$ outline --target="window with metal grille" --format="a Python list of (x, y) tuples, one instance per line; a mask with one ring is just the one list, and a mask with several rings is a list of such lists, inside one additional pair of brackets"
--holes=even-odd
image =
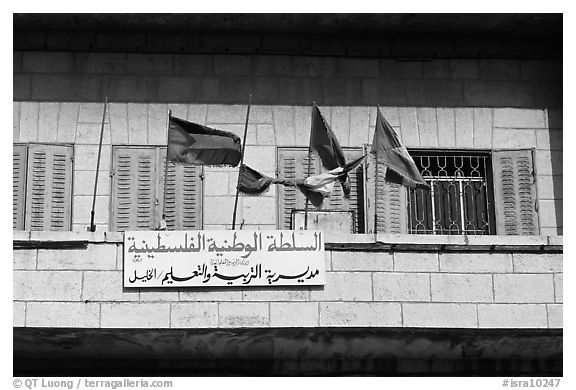
[(474, 235), (484, 235), (495, 234), (495, 223), (492, 181), (491, 153), (448, 151), (431, 152), (414, 150), (410, 152), (423, 177), (430, 186), (430, 190), (420, 189), (409, 189), (407, 198), (408, 204), (408, 233), (413, 234), (430, 234), (453, 235), (465, 234)]
[[(111, 229), (117, 231), (140, 230), (151, 230), (159, 227), (163, 212), (165, 212), (167, 229), (172, 230), (202, 229), (202, 166), (178, 165), (166, 162), (166, 147), (154, 146), (114, 146), (112, 160), (112, 192)], [(166, 181), (163, 179), (166, 171)]]
[(13, 229), (18, 230), (62, 231), (71, 230), (72, 193), (73, 145), (30, 143), (29, 144), (13, 144)]

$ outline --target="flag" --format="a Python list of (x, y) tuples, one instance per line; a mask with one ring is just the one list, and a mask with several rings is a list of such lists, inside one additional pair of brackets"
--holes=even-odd
[(244, 194), (253, 195), (260, 195), (266, 192), (269, 188), (271, 184), (279, 184), (287, 186), (295, 186), (317, 207), (321, 205), (324, 198), (330, 197), (334, 186), (335, 180), (355, 169), (360, 165), (366, 156), (365, 155), (342, 167), (338, 167), (325, 173), (304, 178), (298, 178), (292, 181), (281, 179), (275, 179), (265, 175), (249, 167), (244, 164), (240, 167), (238, 184), (237, 189)]
[[(322, 162), (323, 166), (330, 170), (340, 167), (346, 166), (346, 160), (341, 147), (335, 135), (323, 117), (317, 105), (315, 103), (313, 107), (310, 145), (311, 149), (317, 152)], [(350, 190), (350, 183), (347, 173), (339, 177), (345, 196), (349, 198)]]
[(241, 141), (238, 136), (230, 132), (214, 129), (201, 125), (170, 116), (169, 119), (169, 124), (167, 148), (167, 159), (177, 164), (209, 165), (216, 166), (237, 166), (241, 159)]
[(314, 206), (319, 207), (326, 197), (330, 197), (334, 186), (335, 180), (342, 177), (358, 167), (362, 162), (366, 156), (365, 155), (342, 167), (338, 167), (327, 172), (309, 177), (304, 180), (297, 180), (296, 185), (299, 189)]
[(260, 195), (268, 191), (271, 184), (281, 184), (294, 186), (294, 184), (284, 180), (271, 178), (271, 177), (264, 175), (242, 163), (240, 168), (237, 189), (241, 192), (248, 195)]
[(430, 188), (421, 175), (412, 158), (409, 154), (406, 148), (402, 145), (393, 129), (383, 116), (378, 107), (375, 131), (370, 152), (376, 154), (376, 159), (387, 166), (386, 180), (392, 182), (404, 185), (410, 187), (421, 187)]

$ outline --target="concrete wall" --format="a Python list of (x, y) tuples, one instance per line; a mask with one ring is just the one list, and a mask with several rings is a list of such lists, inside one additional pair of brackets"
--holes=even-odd
[[(377, 242), (404, 246), (404, 249), (377, 250), (374, 235), (331, 237), (326, 251), (327, 282), (325, 286), (303, 287), (190, 289), (122, 289), (122, 269), (123, 237), (122, 233), (15, 232), (13, 239), (19, 245), (37, 245), (37, 249), (16, 249), (13, 253), (14, 307), (13, 318), (15, 327), (131, 328), (361, 327), (502, 328), (562, 328), (562, 240), (558, 237), (535, 236), (531, 237), (442, 237), (378, 235)], [(84, 249), (40, 249), (59, 241), (83, 241), (88, 242)], [(345, 249), (347, 244), (363, 245), (365, 249)], [(427, 245), (428, 251), (422, 252), (422, 245)]]
[[(479, 149), (535, 148), (540, 225), (540, 235), (561, 235), (563, 231), (563, 205), (562, 186), (563, 178), (562, 109), (554, 109), (479, 107), (438, 107), (380, 106), (383, 113), (407, 147)], [(103, 107), (101, 103), (55, 102), (13, 102), (14, 109), (13, 142), (48, 142), (75, 143), (73, 215), (73, 230), (85, 231), (90, 222), (94, 178)], [(111, 145), (166, 145), (167, 112), (170, 108), (175, 116), (233, 132), (242, 136), (245, 122), (246, 105), (207, 104), (109, 103), (110, 116), (105, 128), (96, 209), (96, 222), (98, 229), (109, 230)], [(269, 176), (276, 176), (276, 146), (296, 146), (307, 147), (309, 141), (311, 106), (295, 105), (256, 105), (251, 108), (245, 163)], [(205, 168), (204, 193), (204, 229), (225, 229), (231, 222), (238, 168)], [(375, 106), (322, 106), (321, 111), (344, 147), (359, 147), (372, 141), (376, 112)], [(245, 220), (245, 228), (277, 229), (277, 207), (275, 187), (259, 198), (241, 197), (237, 221)]]

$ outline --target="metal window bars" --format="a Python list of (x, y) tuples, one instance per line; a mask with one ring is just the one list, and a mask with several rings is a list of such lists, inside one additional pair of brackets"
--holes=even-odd
[(418, 189), (408, 189), (408, 229), (410, 234), (469, 235), (482, 235), (493, 234), (493, 214), (490, 209), (491, 205), (488, 185), (490, 156), (486, 154), (440, 153), (432, 155), (413, 152), (412, 156), (423, 177), (430, 186), (430, 190)]

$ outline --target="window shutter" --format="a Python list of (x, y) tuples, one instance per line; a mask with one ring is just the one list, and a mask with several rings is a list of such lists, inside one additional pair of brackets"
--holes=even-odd
[(24, 217), (25, 207), (27, 160), (27, 149), (26, 145), (13, 145), (13, 230), (24, 230)]
[[(400, 185), (391, 183), (385, 181), (386, 167), (383, 163), (376, 164), (375, 154), (369, 153), (364, 164), (364, 177), (366, 233), (374, 233), (375, 226), (377, 233), (407, 234), (407, 210), (406, 189)], [(365, 153), (370, 150), (369, 145), (365, 147)], [(375, 182), (374, 177), (377, 181), (377, 193)], [(378, 168), (378, 174), (376, 174), (376, 165)], [(376, 225), (374, 221), (376, 218)]]
[(158, 155), (156, 148), (148, 147), (115, 147), (113, 155), (113, 168), (114, 172), (112, 193), (114, 205), (112, 212), (112, 227), (114, 231), (137, 230), (149, 230), (157, 227), (159, 219), (156, 196), (157, 178), (156, 174)]
[(70, 230), (71, 217), (72, 175), (72, 156), (73, 150), (71, 146), (58, 145), (30, 144), (28, 151), (26, 209), (25, 227), (29, 230)]
[(176, 165), (168, 162), (166, 188), (166, 197), (163, 196), (164, 186), (164, 178), (166, 159), (166, 149), (163, 147), (160, 155), (159, 172), (160, 170), (159, 195), (160, 203), (166, 202), (165, 210), (167, 230), (197, 230), (202, 228), (202, 182), (201, 178), (202, 166), (188, 165)]
[[(308, 176), (308, 150), (302, 149), (278, 149), (279, 173), (278, 177), (285, 180), (289, 180), (302, 179)], [(295, 187), (281, 185), (277, 187), (279, 203), (279, 224), (281, 229), (291, 229), (292, 210), (296, 209), (301, 210), (305, 209), (306, 197)], [(310, 176), (320, 172), (320, 163), (316, 153), (311, 153), (311, 165)], [(309, 205), (309, 210), (315, 209), (313, 205)]]
[(538, 235), (538, 218), (536, 210), (536, 193), (533, 162), (531, 150), (501, 150), (493, 152), (494, 188), (495, 207), (497, 234), (502, 235)]

